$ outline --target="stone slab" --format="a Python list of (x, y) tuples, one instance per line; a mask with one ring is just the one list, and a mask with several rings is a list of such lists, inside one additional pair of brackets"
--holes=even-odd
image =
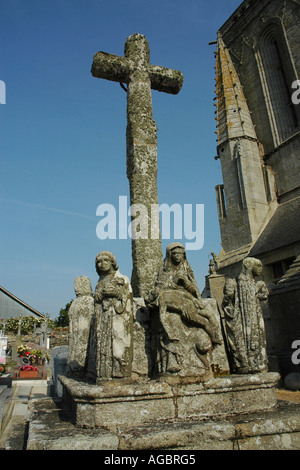
[(205, 421), (171, 420), (169, 422), (138, 426), (118, 426), (113, 432), (104, 428), (88, 429), (79, 428), (74, 425), (59, 399), (47, 398), (32, 400), (29, 421), (29, 428), (27, 444), (27, 450), (115, 450), (127, 452), (141, 451), (170, 450), (270, 450), (300, 450), (299, 438), (300, 434), (300, 405), (281, 402), (275, 410), (258, 413), (250, 413), (245, 415)]
[(27, 445), (27, 450), (92, 450), (115, 449), (118, 445), (118, 438), (104, 429), (99, 429), (96, 434), (94, 430), (82, 430), (75, 427), (70, 421), (64, 410), (60, 405), (60, 400), (50, 397), (32, 400), (31, 405), (29, 421), (29, 431)]
[(118, 425), (127, 426), (140, 425), (168, 421), (172, 419), (203, 419), (214, 418), (251, 413), (273, 409), (277, 404), (275, 387), (280, 375), (276, 373), (262, 373), (250, 375), (219, 377), (203, 383), (194, 379), (190, 381), (176, 378), (165, 377), (158, 381), (154, 380), (147, 380), (143, 382), (107, 381), (96, 385), (61, 376), (59, 378), (64, 390), (64, 402), (72, 417), (75, 424), (79, 427), (91, 428), (104, 426), (110, 429), (115, 429)]

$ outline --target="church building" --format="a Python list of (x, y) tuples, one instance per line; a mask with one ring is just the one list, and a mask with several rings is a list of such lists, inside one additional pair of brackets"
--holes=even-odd
[(291, 346), (294, 340), (300, 340), (300, 135), (300, 0), (245, 0), (218, 31), (216, 51), (216, 95), (215, 99), (217, 128), (217, 154), (215, 158), (221, 166), (223, 182), (216, 186), (216, 192), (222, 249), (215, 259), (218, 273), (232, 277), (239, 273), (242, 260), (248, 256), (260, 259), (263, 265), (262, 279), (266, 282), (270, 293), (268, 311), (265, 318), (269, 355), (274, 353), (283, 371), (293, 370)]

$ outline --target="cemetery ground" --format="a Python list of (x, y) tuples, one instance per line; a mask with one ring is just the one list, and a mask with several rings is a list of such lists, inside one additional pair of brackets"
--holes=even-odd
[[(9, 354), (6, 361), (6, 370), (2, 376), (0, 375), (0, 450), (21, 450), (26, 448), (26, 444), (28, 427), (28, 419), (31, 400), (52, 395), (49, 389), (51, 385), (52, 378), (51, 361), (43, 365), (39, 364), (34, 365), (38, 370), (38, 378), (25, 379), (19, 377), (19, 358), (13, 357), (17, 349), (16, 342), (25, 345), (30, 346), (32, 350), (39, 347), (39, 337), (32, 332), (24, 335), (20, 338), (10, 332), (7, 336), (8, 340), (8, 348)], [(46, 351), (50, 359), (53, 348), (67, 344), (68, 332), (68, 327), (54, 328), (51, 334), (50, 343), (50, 349)]]

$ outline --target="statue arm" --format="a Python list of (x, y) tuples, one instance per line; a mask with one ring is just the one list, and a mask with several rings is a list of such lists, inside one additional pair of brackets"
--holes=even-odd
[(193, 294), (197, 293), (193, 284), (188, 277), (184, 272), (178, 272), (180, 273), (176, 273), (174, 277), (174, 281), (176, 285), (182, 286), (188, 291)]
[(269, 292), (266, 285), (264, 281), (258, 281), (257, 284), (257, 291), (258, 299), (262, 301), (267, 300), (268, 298)]
[(103, 297), (102, 290), (98, 287), (96, 286), (94, 298), (94, 301), (97, 303), (101, 303), (103, 299)]

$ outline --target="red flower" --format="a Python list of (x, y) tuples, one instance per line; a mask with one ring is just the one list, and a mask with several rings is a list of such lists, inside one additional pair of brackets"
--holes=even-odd
[(23, 371), (38, 371), (38, 368), (36, 367), (34, 367), (30, 365), (28, 365), (20, 367), (20, 370)]

